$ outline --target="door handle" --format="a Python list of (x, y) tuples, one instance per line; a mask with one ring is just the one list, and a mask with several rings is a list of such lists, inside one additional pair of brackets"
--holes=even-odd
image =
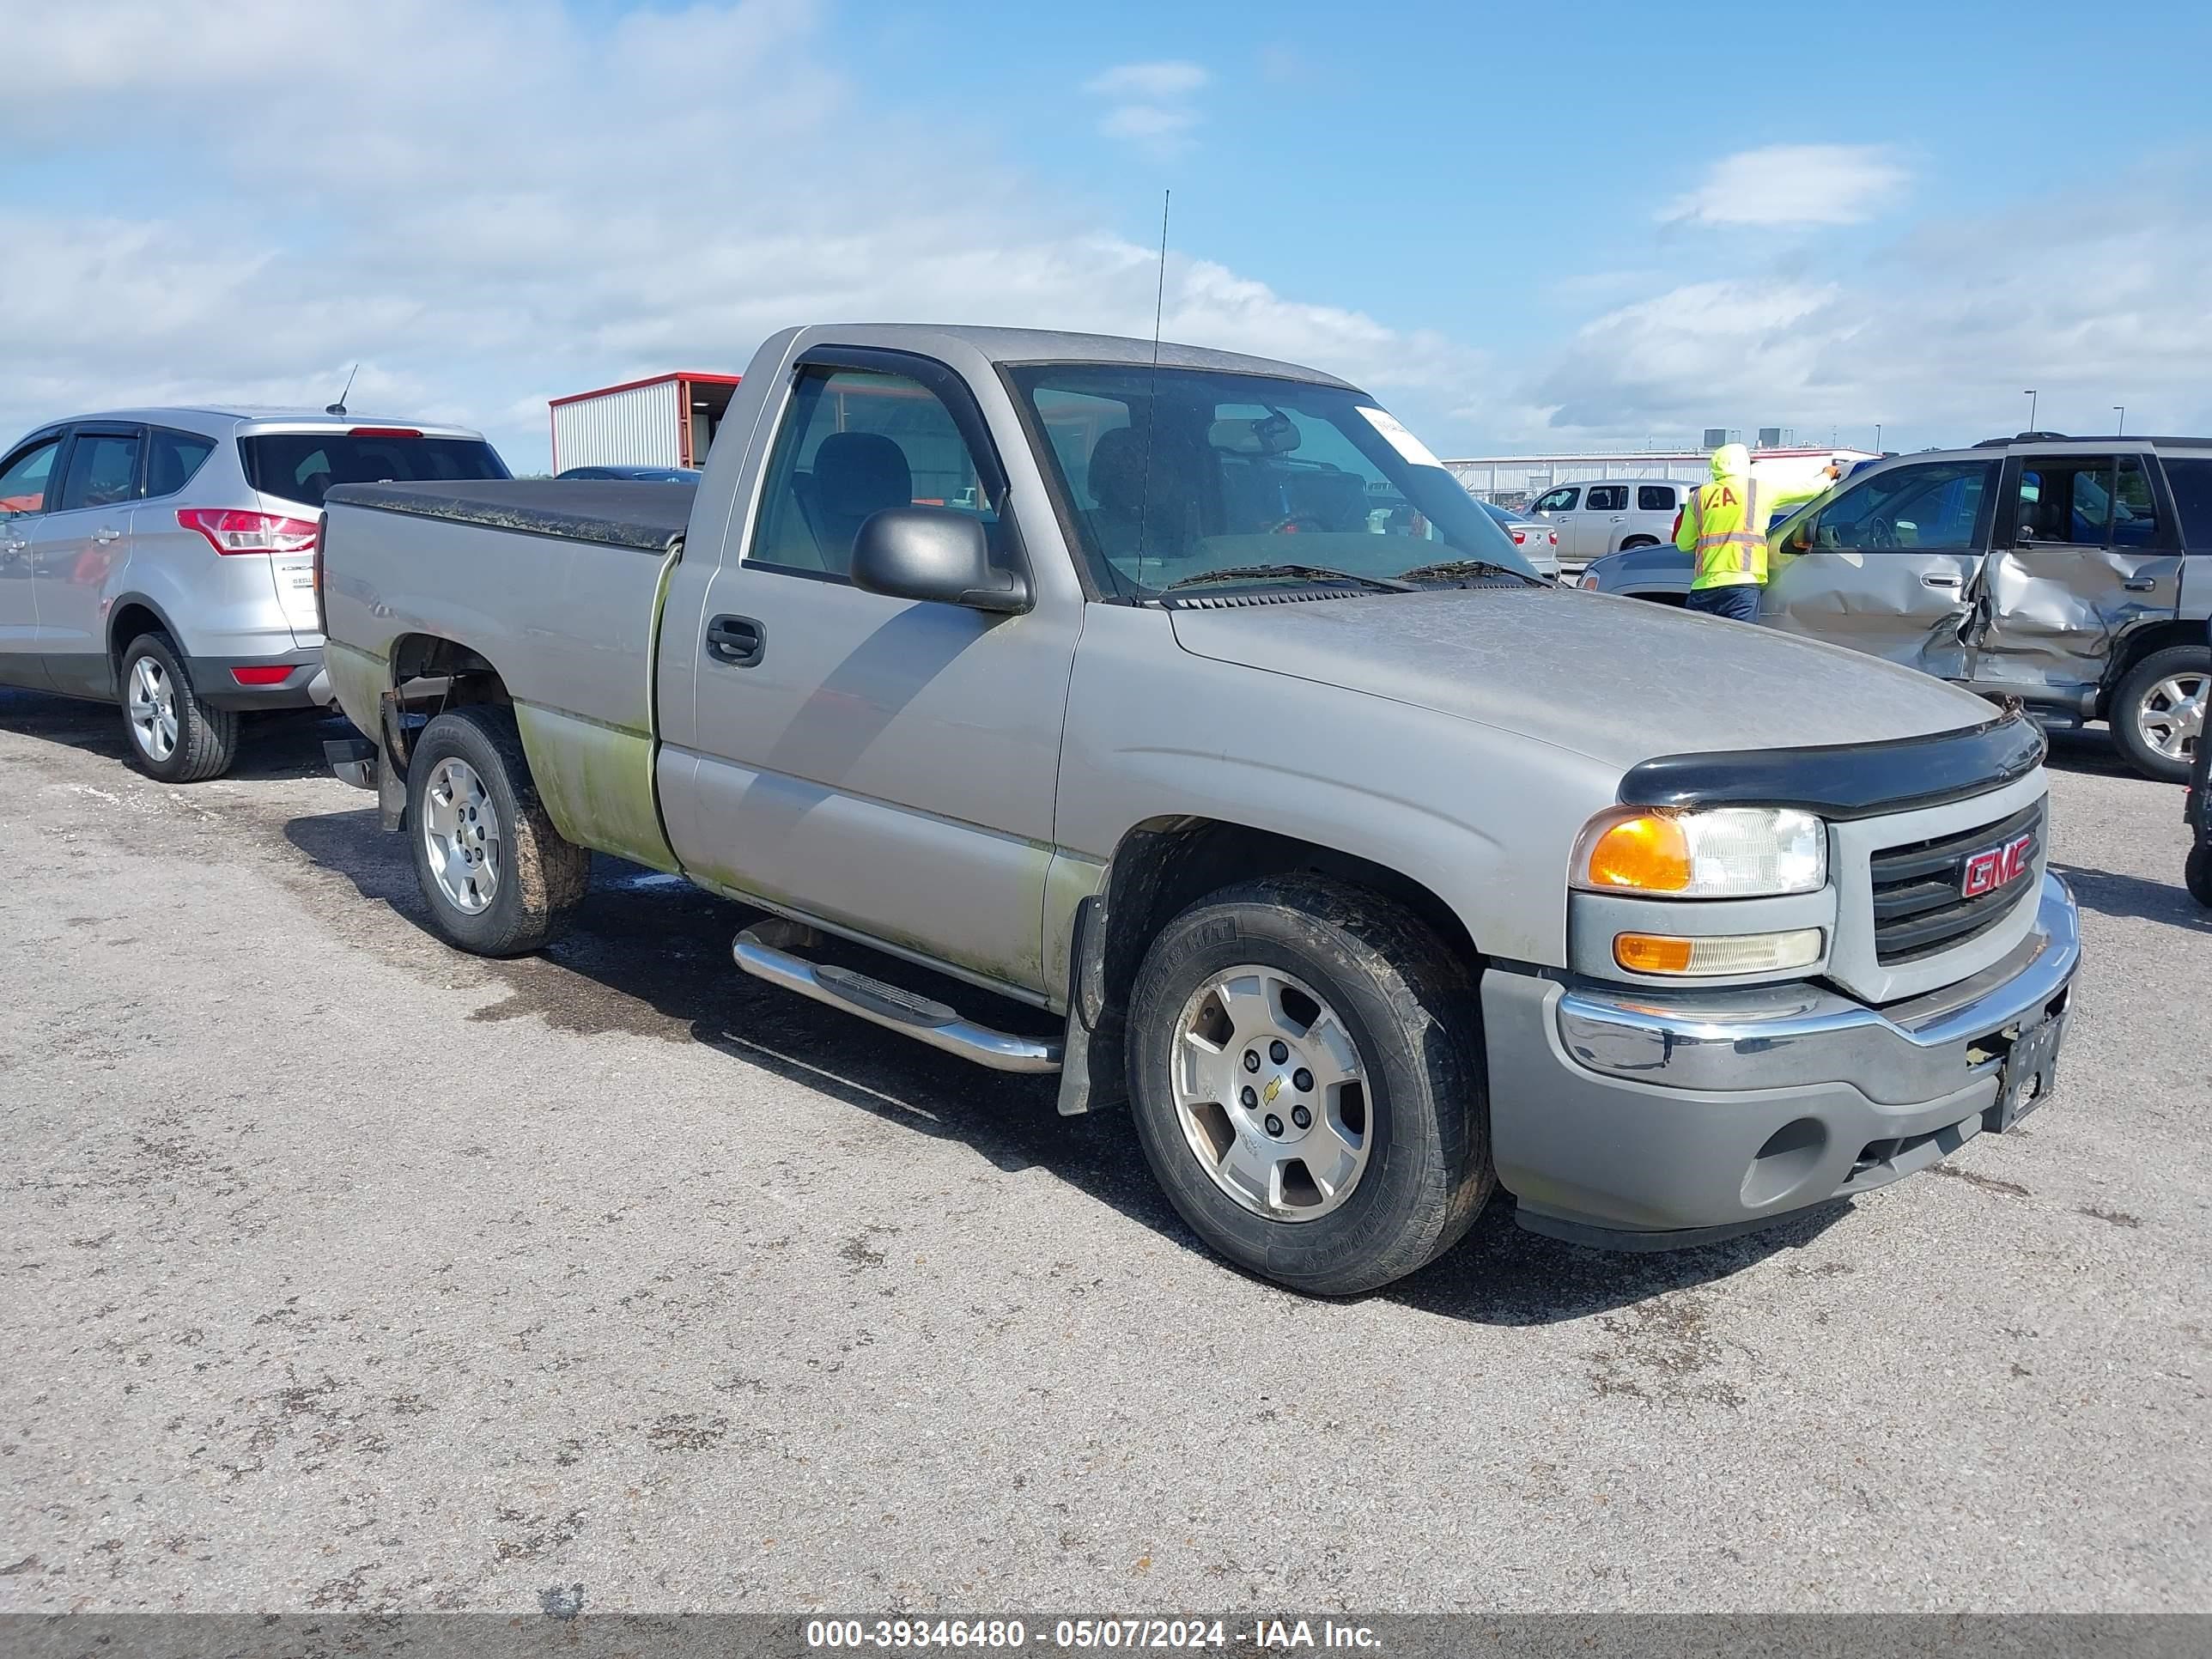
[(706, 651), (716, 661), (739, 667), (753, 666), (762, 660), (765, 648), (765, 629), (757, 619), (725, 614), (711, 618), (706, 631)]
[(1959, 589), (1961, 586), (1960, 578), (1954, 574), (1935, 573), (1923, 574), (1920, 579), (1923, 584), (1936, 588)]
[(2154, 592), (2158, 585), (2155, 577), (2137, 577), (2126, 580), (2122, 585), (2125, 591), (2135, 592)]
[(94, 532), (93, 538), (95, 543), (102, 544), (111, 544), (120, 538), (121, 532), (111, 527), (102, 526)]

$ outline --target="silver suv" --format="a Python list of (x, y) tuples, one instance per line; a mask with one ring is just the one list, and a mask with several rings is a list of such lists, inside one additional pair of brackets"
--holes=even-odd
[(314, 557), (324, 493), (332, 483), (505, 479), (508, 470), (480, 434), (463, 428), (282, 410), (162, 407), (82, 416), (37, 428), (0, 457), (0, 684), (122, 703), (132, 757), (149, 775), (173, 783), (216, 777), (233, 763), (243, 713), (331, 704), (314, 588)]

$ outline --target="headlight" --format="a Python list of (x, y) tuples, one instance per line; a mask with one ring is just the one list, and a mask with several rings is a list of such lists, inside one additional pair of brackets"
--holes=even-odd
[(1688, 898), (1754, 897), (1813, 892), (1826, 884), (1826, 838), (1823, 822), (1811, 814), (1790, 809), (1721, 808), (1690, 811), (1621, 809), (1602, 815), (1583, 830), (1571, 866), (1573, 884), (1583, 890)]

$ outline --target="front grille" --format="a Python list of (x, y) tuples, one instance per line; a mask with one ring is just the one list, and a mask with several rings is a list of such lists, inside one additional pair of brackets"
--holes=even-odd
[[(2032, 869), (2041, 864), (2046, 802), (2040, 800), (2001, 821), (1942, 837), (1875, 851), (1870, 859), (1876, 960), (1885, 968), (1911, 963), (1966, 944), (1997, 925), (2038, 888)], [(2027, 856), (2032, 873), (1974, 898), (1962, 896), (1963, 866), (1971, 855), (2007, 845), (2025, 832), (2035, 837)]]

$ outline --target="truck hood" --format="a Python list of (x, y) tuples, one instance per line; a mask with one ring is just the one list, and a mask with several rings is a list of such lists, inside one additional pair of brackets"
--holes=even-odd
[(1979, 698), (1924, 675), (1858, 653), (1638, 600), (1554, 588), (1485, 588), (1171, 611), (1177, 642), (1197, 656), (1346, 688), (1534, 738), (1623, 769), (1661, 755), (1882, 742), (1965, 728), (1989, 721), (1994, 711)]

